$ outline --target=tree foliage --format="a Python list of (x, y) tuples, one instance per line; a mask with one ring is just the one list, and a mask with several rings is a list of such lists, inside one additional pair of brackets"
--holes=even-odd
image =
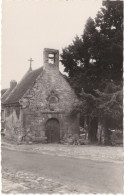
[(108, 81), (113, 80), (117, 84), (123, 83), (122, 82), (123, 46), (123, 1), (104, 1), (103, 6), (96, 16), (95, 20), (89, 18), (86, 23), (84, 31), (80, 39), (77, 35), (72, 43), (67, 47), (63, 49), (61, 56), (61, 61), (65, 68), (65, 72), (67, 72), (69, 76), (71, 85), (75, 88), (78, 93), (83, 87), (84, 91), (92, 93), (92, 89), (97, 89), (104, 90)]
[(109, 128), (114, 128), (112, 127), (118, 128), (122, 128), (123, 110), (123, 92), (121, 86), (117, 86), (112, 82), (108, 84), (103, 93), (97, 89), (98, 90), (94, 90), (94, 95), (86, 93), (85, 93), (83, 89), (82, 90), (79, 96), (80, 96), (80, 101), (75, 103), (73, 106), (72, 111), (72, 113), (82, 112), (84, 116), (85, 115), (90, 116), (91, 120), (95, 117), (107, 119)]

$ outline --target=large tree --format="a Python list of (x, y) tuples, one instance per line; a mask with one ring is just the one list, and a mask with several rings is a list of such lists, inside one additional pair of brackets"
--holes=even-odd
[[(103, 6), (96, 16), (95, 20), (89, 18), (86, 23), (84, 31), (80, 38), (76, 36), (72, 43), (68, 47), (64, 48), (61, 57), (61, 61), (65, 68), (65, 70), (68, 74), (68, 79), (70, 83), (75, 90), (81, 101), (82, 102), (74, 104), (74, 112), (79, 110), (85, 115), (89, 115), (89, 128), (90, 130), (91, 122), (94, 117), (98, 117), (101, 124), (104, 132), (105, 140), (107, 140), (108, 132), (108, 128), (113, 128), (112, 123), (115, 128), (122, 128), (122, 84), (123, 50), (123, 1), (103, 1)], [(83, 93), (81, 92), (83, 87)], [(117, 124), (121, 124), (120, 126)]]

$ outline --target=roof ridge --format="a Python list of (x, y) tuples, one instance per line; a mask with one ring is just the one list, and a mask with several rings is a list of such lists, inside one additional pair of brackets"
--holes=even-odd
[[(7, 101), (12, 94), (16, 89), (19, 83), (24, 79), (28, 72), (29, 71), (27, 71), (20, 81), (18, 83), (10, 92), (7, 98), (6, 97), (4, 101), (3, 102), (3, 103)], [(9, 87), (7, 91), (11, 89)], [(5, 93), (6, 93), (6, 92), (5, 91)]]
[(43, 70), (43, 67), (40, 67), (40, 68), (30, 71), (31, 72), (27, 71), (26, 73), (19, 82), (16, 86), (12, 92), (13, 93), (10, 93), (8, 97), (5, 101), (4, 104), (15, 103), (19, 102), (19, 101), (23, 96), (29, 88), (40, 74)]

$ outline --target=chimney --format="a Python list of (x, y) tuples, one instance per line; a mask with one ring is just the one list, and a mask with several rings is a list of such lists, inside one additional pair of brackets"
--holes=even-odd
[(44, 63), (43, 66), (45, 70), (52, 70), (50, 69), (55, 70), (59, 70), (59, 50), (52, 49), (46, 48), (44, 48), (43, 55), (43, 59)]
[(14, 80), (11, 80), (10, 83), (10, 89), (14, 89), (17, 84), (18, 83)]

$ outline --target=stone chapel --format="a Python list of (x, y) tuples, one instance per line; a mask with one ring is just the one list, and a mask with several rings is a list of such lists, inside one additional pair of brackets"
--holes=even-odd
[(43, 66), (38, 69), (34, 70), (30, 68), (19, 83), (11, 82), (10, 89), (5, 91), (2, 97), (2, 109), (4, 113), (4, 120), (6, 132), (6, 138), (12, 140), (18, 141), (19, 138), (27, 139), (33, 142), (34, 141), (43, 137), (47, 137), (47, 143), (58, 143), (62, 140), (64, 136), (68, 136), (70, 134), (79, 134), (79, 115), (75, 116), (75, 118), (71, 117), (70, 113), (72, 109), (73, 105), (77, 99), (73, 89), (72, 89), (67, 81), (64, 77), (59, 70), (59, 50), (45, 48), (43, 52), (43, 56), (44, 60)]

